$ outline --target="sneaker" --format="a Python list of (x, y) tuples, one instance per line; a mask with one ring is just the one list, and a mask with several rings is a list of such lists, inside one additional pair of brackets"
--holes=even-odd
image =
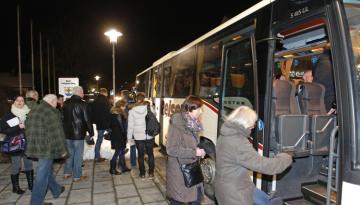
[(82, 176), (79, 178), (74, 178), (73, 181), (76, 182), (82, 181), (87, 179), (87, 176)]
[(55, 198), (59, 198), (61, 194), (65, 191), (65, 187), (63, 186), (61, 186), (61, 191), (59, 195), (53, 197)]
[(145, 180), (145, 174), (141, 175), (142, 174), (139, 175), (140, 179)]
[(152, 173), (151, 172), (148, 176), (149, 179), (153, 179), (154, 178), (154, 174)]

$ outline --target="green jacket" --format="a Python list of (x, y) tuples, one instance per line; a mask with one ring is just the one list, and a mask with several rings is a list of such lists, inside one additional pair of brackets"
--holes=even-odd
[(27, 145), (25, 153), (28, 157), (44, 159), (55, 159), (62, 158), (67, 156), (66, 141), (61, 119), (61, 115), (59, 111), (55, 108), (54, 108), (43, 100), (40, 104), (31, 110), (26, 121), (25, 128), (26, 126), (25, 132), (27, 139)]
[(30, 108), (31, 111), (33, 109), (40, 104), (36, 103), (38, 102), (36, 101), (32, 98), (26, 98), (25, 101), (26, 105)]

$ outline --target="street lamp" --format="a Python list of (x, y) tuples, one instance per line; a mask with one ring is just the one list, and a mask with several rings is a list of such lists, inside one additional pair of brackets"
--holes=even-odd
[(123, 33), (116, 31), (118, 30), (112, 29), (104, 33), (105, 35), (109, 37), (110, 41), (110, 42), (112, 45), (112, 52), (113, 68), (113, 88), (114, 98), (116, 94), (115, 89), (115, 45), (117, 42), (117, 38), (123, 35), (121, 34)]
[(99, 80), (101, 77), (97, 75), (94, 77), (97, 83), (97, 89), (99, 92)]

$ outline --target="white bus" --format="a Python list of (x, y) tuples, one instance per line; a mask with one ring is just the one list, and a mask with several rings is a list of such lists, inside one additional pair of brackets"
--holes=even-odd
[[(165, 149), (170, 116), (179, 109), (186, 96), (193, 94), (201, 97), (204, 102), (202, 142), (206, 145), (208, 156), (203, 162), (206, 194), (213, 198), (214, 164), (216, 157), (215, 148), (219, 130), (225, 116), (237, 106), (246, 105), (256, 110), (260, 114), (257, 130), (252, 133), (252, 142), (259, 153), (270, 157), (279, 152), (285, 151), (294, 153), (294, 163), (286, 172), (277, 176), (266, 176), (253, 173), (253, 180), (256, 185), (274, 197), (282, 199), (284, 204), (340, 204), (344, 205), (359, 204), (357, 197), (360, 191), (360, 0), (263, 0), (180, 49), (172, 52), (156, 61), (153, 65), (138, 74), (136, 79), (137, 91), (145, 92), (147, 97), (155, 103), (156, 112), (162, 128), (155, 142)], [(295, 95), (300, 80), (306, 70), (312, 70), (315, 78), (313, 83), (303, 83), (301, 95)], [(336, 100), (336, 114), (326, 114)], [(327, 80), (320, 83), (320, 76), (327, 76)], [(276, 75), (282, 75), (285, 80), (276, 80)], [(326, 64), (322, 60), (327, 56)]]

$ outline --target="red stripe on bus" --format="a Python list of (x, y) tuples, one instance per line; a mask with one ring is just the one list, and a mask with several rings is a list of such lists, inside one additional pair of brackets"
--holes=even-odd
[(218, 113), (218, 109), (209, 103), (203, 100), (203, 102), (207, 107), (213, 111), (213, 112)]

